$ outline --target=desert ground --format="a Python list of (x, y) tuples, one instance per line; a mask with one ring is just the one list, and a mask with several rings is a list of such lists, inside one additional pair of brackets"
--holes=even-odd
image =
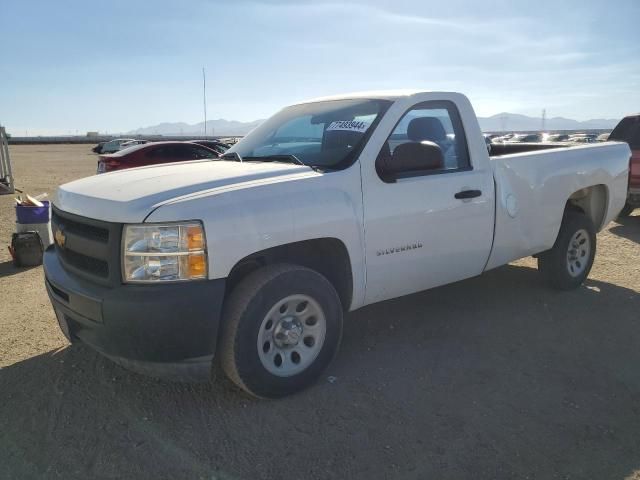
[[(44, 288), (42, 268), (14, 269), (7, 250), (16, 217), (11, 196), (0, 198), (0, 479), (60, 478), (247, 479), (277, 478), (360, 479), (619, 479), (640, 477), (640, 216), (609, 225), (598, 237), (598, 250), (591, 276), (584, 286), (572, 292), (552, 292), (541, 282), (534, 259), (526, 259), (467, 281), (370, 306), (347, 315), (341, 351), (320, 382), (305, 392), (279, 401), (252, 400), (220, 376), (209, 384), (179, 384), (163, 382), (129, 372), (80, 345), (69, 346), (59, 330)], [(95, 173), (96, 157), (87, 145), (37, 145), (10, 147), (17, 187), (32, 194), (54, 193), (56, 185)]]

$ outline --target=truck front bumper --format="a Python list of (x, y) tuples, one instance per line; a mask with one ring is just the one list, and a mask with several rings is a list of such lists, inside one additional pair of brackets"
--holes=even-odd
[(62, 331), (71, 342), (82, 342), (127, 368), (147, 375), (182, 381), (206, 381), (210, 376), (213, 357), (215, 353), (225, 287), (225, 279), (214, 280), (170, 283), (159, 285), (123, 285), (113, 288), (96, 285), (66, 271), (62, 266), (54, 249), (50, 248), (44, 253), (44, 267), (46, 287)]

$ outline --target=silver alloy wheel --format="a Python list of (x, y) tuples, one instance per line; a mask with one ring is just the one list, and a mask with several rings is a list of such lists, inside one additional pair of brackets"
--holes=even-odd
[(583, 273), (587, 266), (590, 256), (590, 240), (588, 232), (584, 229), (580, 229), (574, 234), (569, 243), (567, 254), (567, 265), (568, 273), (573, 277), (577, 277)]
[(277, 302), (269, 311), (261, 323), (257, 341), (258, 354), (263, 365), (269, 373), (282, 377), (288, 377), (300, 373), (313, 363), (322, 348), (326, 333), (326, 318), (321, 306), (312, 297), (302, 294), (288, 296)]

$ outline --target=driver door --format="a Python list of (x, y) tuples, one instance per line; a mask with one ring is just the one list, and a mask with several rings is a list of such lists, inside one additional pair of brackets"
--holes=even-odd
[(380, 155), (390, 155), (389, 161), (393, 161), (393, 151), (402, 143), (428, 141), (437, 144), (443, 152), (443, 164), (424, 171), (410, 172), (391, 181), (383, 178), (376, 172), (368, 172), (369, 178), (363, 185), (367, 277), (365, 303), (371, 303), (423, 290), (481, 274), (489, 256), (493, 237), (493, 176), (487, 172), (475, 170), (469, 155), (462, 122), (455, 104), (449, 101), (429, 101), (415, 105), (404, 114), (383, 146)]

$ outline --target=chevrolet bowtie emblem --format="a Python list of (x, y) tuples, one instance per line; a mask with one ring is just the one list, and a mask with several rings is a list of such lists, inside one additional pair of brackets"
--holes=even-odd
[(61, 248), (65, 247), (66, 237), (61, 229), (57, 229), (54, 236), (56, 244)]

